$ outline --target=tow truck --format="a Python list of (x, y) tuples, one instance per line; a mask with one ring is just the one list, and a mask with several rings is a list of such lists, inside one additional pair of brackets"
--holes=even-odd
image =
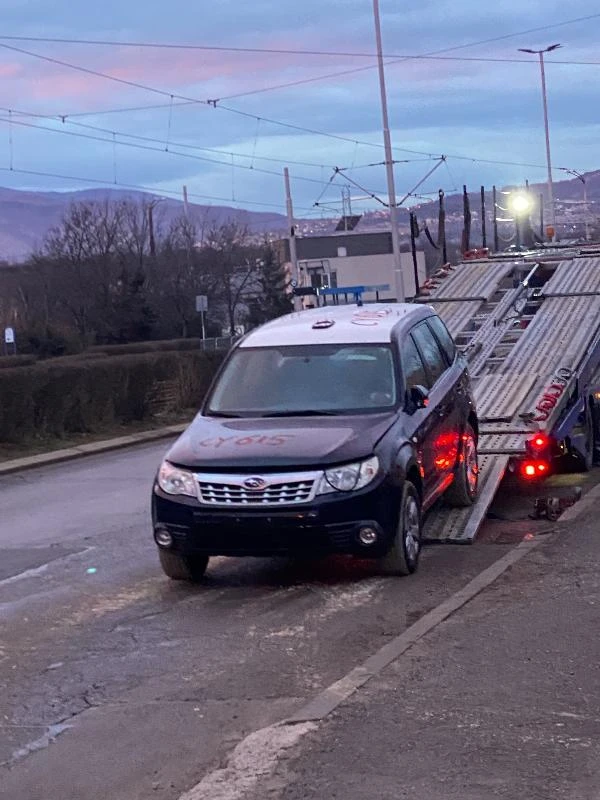
[(507, 469), (526, 481), (542, 481), (552, 473), (559, 458), (570, 458), (583, 470), (589, 470), (600, 457), (600, 247), (562, 249), (550, 247), (517, 256), (490, 255), (466, 260), (456, 266), (444, 265), (425, 283), (415, 302), (431, 304), (443, 319), (468, 362), (479, 419), (480, 493), (474, 506), (462, 510), (439, 508), (429, 515), (424, 534), (428, 541), (463, 543), (473, 543)]

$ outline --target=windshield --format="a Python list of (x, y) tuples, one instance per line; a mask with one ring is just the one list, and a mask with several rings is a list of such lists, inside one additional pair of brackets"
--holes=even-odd
[(277, 346), (260, 348), (239, 348), (233, 353), (207, 402), (205, 413), (209, 415), (255, 416), (316, 414), (367, 413), (394, 408), (397, 401), (397, 384), (391, 347), (387, 345), (340, 345)]

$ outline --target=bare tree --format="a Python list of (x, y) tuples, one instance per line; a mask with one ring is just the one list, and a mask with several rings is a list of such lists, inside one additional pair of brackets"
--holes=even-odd
[(257, 273), (257, 262), (254, 251), (247, 243), (248, 231), (234, 223), (228, 223), (218, 228), (212, 228), (207, 237), (205, 251), (218, 285), (218, 298), (223, 305), (230, 333), (235, 334), (240, 312), (243, 307), (244, 296), (252, 289), (252, 285)]

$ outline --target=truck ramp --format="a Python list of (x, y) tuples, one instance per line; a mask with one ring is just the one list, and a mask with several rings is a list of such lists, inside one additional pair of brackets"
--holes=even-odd
[(518, 260), (496, 259), (467, 262), (439, 271), (428, 284), (425, 295), (416, 300), (432, 306), (445, 322), (468, 361), (479, 418), (480, 490), (476, 503), (468, 509), (450, 509), (440, 504), (429, 513), (424, 526), (425, 541), (461, 543), (474, 542), (512, 457), (525, 454), (525, 440), (538, 431), (552, 433), (573, 405), (573, 414), (580, 413), (574, 400), (577, 386), (587, 384), (600, 364), (600, 256), (583, 253), (560, 254), (549, 251)]

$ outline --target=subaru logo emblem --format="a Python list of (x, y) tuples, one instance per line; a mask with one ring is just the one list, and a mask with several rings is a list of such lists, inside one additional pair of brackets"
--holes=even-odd
[(262, 478), (258, 477), (252, 477), (244, 480), (243, 486), (247, 489), (251, 491), (259, 491), (263, 489), (267, 486), (267, 481)]

